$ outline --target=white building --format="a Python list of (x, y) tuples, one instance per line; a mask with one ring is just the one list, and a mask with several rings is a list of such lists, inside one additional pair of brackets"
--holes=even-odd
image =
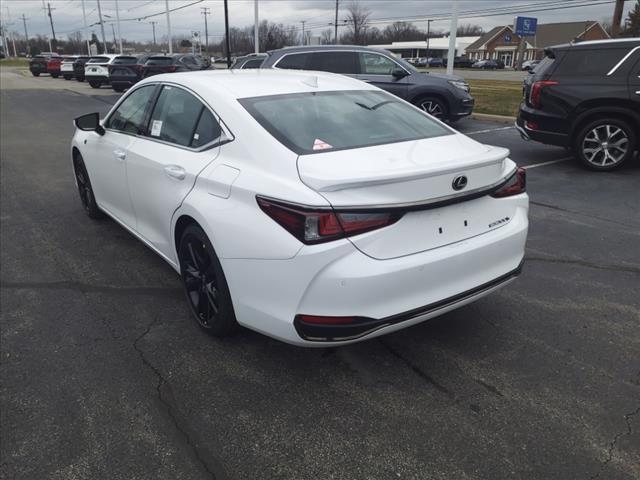
[[(449, 45), (449, 37), (441, 38), (430, 38), (427, 46), (427, 41), (394, 42), (390, 44), (382, 45), (367, 45), (370, 47), (386, 49), (402, 57), (438, 57), (447, 58)], [(464, 55), (468, 46), (479, 40), (479, 36), (471, 37), (456, 37), (456, 51), (455, 56), (460, 56)]]

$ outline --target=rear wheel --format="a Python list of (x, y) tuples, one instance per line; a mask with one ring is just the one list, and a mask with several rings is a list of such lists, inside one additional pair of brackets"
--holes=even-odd
[(580, 131), (575, 141), (575, 148), (577, 156), (585, 166), (593, 170), (602, 171), (608, 171), (618, 168), (633, 155), (637, 140), (635, 131), (628, 122), (620, 119), (605, 117), (589, 123)]
[(92, 81), (90, 79), (89, 83), (90, 87), (95, 89), (100, 88), (101, 84), (100, 82)]
[(422, 97), (416, 100), (414, 104), (423, 110), (427, 113), (441, 120), (447, 119), (448, 115), (448, 110), (447, 106), (444, 101), (436, 97)]
[(237, 327), (234, 311), (229, 290), (223, 270), (214, 250), (206, 234), (199, 226), (192, 224), (187, 227), (183, 233), (179, 242), (178, 255), (183, 286), (193, 316), (202, 329), (212, 335), (221, 337), (232, 333)]
[(80, 77), (76, 77), (76, 80), (79, 82), (84, 82), (85, 80), (85, 78), (81, 76)]
[(59, 74), (51, 74), (51, 77), (54, 78), (58, 78), (59, 76)]
[(74, 160), (74, 166), (76, 181), (81, 202), (84, 209), (88, 216), (93, 219), (99, 219), (104, 217), (103, 213), (99, 208), (96, 203), (91, 184), (90, 179), (81, 155), (79, 153)]
[(40, 76), (40, 73), (38, 72), (32, 72), (32, 74), (35, 78), (36, 77)]
[(112, 85), (112, 88), (114, 91), (119, 93), (124, 91), (124, 87), (120, 86), (118, 86)]
[(66, 80), (70, 80), (71, 78), (71, 76), (65, 75), (64, 78)]

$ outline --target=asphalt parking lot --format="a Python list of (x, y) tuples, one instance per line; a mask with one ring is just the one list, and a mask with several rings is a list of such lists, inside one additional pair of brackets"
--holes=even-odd
[(513, 126), (463, 119), (456, 127), (479, 141), (510, 148), (513, 160), (529, 168), (530, 232), (523, 276), (501, 291), (444, 316), (385, 337), (344, 348), (312, 350), (292, 347), (247, 330), (223, 341), (205, 336), (190, 318), (177, 275), (164, 262), (114, 222), (88, 220), (77, 197), (69, 159), (72, 117), (94, 111), (106, 112), (119, 95), (46, 77), (16, 81), (3, 75), (1, 95), (0, 295), (2, 315), (0, 355), (0, 477), (10, 479), (581, 479), (640, 479), (640, 159), (606, 175), (585, 171), (562, 149), (522, 141)]

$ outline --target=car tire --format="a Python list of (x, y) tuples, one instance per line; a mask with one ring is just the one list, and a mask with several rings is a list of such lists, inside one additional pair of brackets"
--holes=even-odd
[(104, 213), (99, 208), (96, 202), (92, 187), (87, 170), (81, 155), (78, 153), (74, 159), (74, 171), (79, 194), (82, 205), (89, 218), (96, 220), (104, 217)]
[(90, 84), (91, 88), (97, 89), (100, 88), (101, 84), (101, 83), (93, 81), (89, 81), (89, 86)]
[(446, 103), (438, 97), (429, 96), (425, 96), (419, 98), (414, 101), (414, 105), (433, 116), (441, 120), (447, 120), (449, 112)]
[(76, 77), (76, 80), (79, 82), (83, 82), (85, 81), (84, 77)]
[(124, 87), (118, 86), (113, 86), (112, 84), (112, 89), (116, 92), (120, 93), (124, 91)]
[(628, 121), (613, 117), (603, 117), (589, 123), (583, 127), (575, 138), (574, 147), (576, 154), (584, 166), (595, 171), (609, 171), (621, 167), (634, 153), (637, 142), (637, 133)]
[(39, 77), (40, 75), (40, 73), (38, 72), (32, 72), (32, 75), (35, 77)]
[(64, 78), (64, 80), (71, 80), (71, 77), (66, 75), (62, 78)]
[(196, 223), (187, 226), (181, 236), (178, 249), (178, 257), (182, 282), (187, 301), (191, 312), (198, 325), (209, 334), (218, 337), (223, 337), (229, 335), (237, 329), (238, 325), (236, 320), (230, 293), (222, 267), (210, 241), (204, 231)]
[(59, 76), (59, 74), (51, 74), (52, 79), (53, 78), (56, 78), (56, 80)]

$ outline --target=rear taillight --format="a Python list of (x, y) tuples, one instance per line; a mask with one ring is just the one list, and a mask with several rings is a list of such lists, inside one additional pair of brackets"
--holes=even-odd
[(537, 81), (532, 84), (530, 92), (529, 101), (530, 105), (535, 108), (540, 108), (541, 104), (541, 94), (543, 89), (547, 87), (558, 85), (558, 81), (550, 81), (546, 80), (544, 81)]
[(519, 167), (514, 174), (507, 181), (504, 185), (497, 190), (490, 195), (496, 198), (501, 198), (515, 195), (523, 193), (526, 191), (526, 171), (523, 167)]
[(319, 209), (294, 205), (279, 201), (275, 201), (261, 197), (257, 197), (258, 204), (262, 210), (301, 242), (307, 244), (318, 244), (367, 232), (388, 226), (396, 222), (402, 217), (403, 213), (389, 212), (347, 212), (335, 211), (330, 208), (323, 208)]

